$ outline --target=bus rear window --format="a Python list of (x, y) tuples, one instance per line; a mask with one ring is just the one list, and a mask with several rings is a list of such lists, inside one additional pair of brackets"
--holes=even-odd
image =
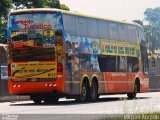
[(54, 60), (55, 58), (55, 48), (32, 48), (28, 47), (30, 48), (17, 49), (13, 49), (12, 54), (12, 59), (14, 62), (29, 61), (43, 61)]
[[(38, 11), (40, 12), (29, 12), (16, 14), (12, 14), (9, 16), (8, 31), (8, 36), (10, 36), (9, 41), (10, 39), (12, 47), (11, 52), (11, 57), (14, 62), (34, 61), (48, 61), (52, 60), (52, 62), (55, 58), (55, 47), (58, 42), (57, 41), (57, 31), (62, 31), (63, 28), (61, 23), (61, 14), (57, 12), (42, 12)], [(58, 38), (59, 42), (62, 39)]]

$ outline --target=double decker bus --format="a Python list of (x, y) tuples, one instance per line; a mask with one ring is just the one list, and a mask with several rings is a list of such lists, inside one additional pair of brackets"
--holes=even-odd
[(148, 60), (143, 29), (140, 25), (131, 22), (119, 21), (80, 14), (76, 12), (73, 12), (56, 9), (27, 9), (25, 10), (18, 10), (10, 12), (8, 24), (8, 41), (10, 57), (9, 78), (9, 89), (11, 94), (26, 95), (30, 95), (30, 98), (36, 103), (40, 103), (43, 101), (46, 103), (57, 102), (60, 97), (64, 97), (68, 98), (73, 97), (80, 101), (96, 101), (100, 94), (127, 94), (128, 98), (132, 99), (135, 98), (138, 92), (147, 92), (149, 87), (148, 68)]

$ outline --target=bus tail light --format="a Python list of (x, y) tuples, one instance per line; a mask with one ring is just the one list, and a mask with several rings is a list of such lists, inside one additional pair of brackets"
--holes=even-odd
[(8, 76), (11, 76), (11, 66), (12, 65), (8, 64)]
[(57, 68), (58, 75), (63, 73), (63, 65), (60, 63), (58, 63)]

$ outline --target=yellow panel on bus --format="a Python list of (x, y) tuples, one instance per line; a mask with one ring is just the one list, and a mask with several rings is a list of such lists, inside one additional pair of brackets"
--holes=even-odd
[(57, 63), (53, 62), (28, 62), (26, 63), (12, 63), (11, 65), (12, 79), (21, 78), (55, 78), (57, 73)]
[(137, 44), (132, 44), (128, 42), (123, 42), (112, 40), (103, 40), (103, 39), (100, 41), (101, 43), (102, 54), (109, 55), (113, 55), (126, 56), (137, 57), (139, 56), (140, 46)]

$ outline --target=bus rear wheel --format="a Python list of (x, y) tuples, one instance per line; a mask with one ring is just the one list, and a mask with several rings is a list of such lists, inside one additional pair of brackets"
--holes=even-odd
[(42, 102), (42, 100), (40, 99), (35, 99), (32, 101), (36, 104), (41, 104)]
[(139, 88), (137, 81), (134, 86), (134, 90), (133, 93), (129, 93), (127, 94), (128, 98), (128, 99), (132, 99), (136, 98), (137, 92), (138, 94), (138, 88), (139, 90), (138, 86)]
[(97, 101), (98, 97), (98, 86), (95, 80), (93, 80), (92, 83), (90, 91), (90, 100), (93, 101)]
[(58, 103), (59, 97), (53, 96), (46, 96), (44, 99), (44, 103), (47, 104), (53, 104)]
[(84, 102), (88, 100), (89, 96), (88, 98), (89, 88), (89, 81), (88, 83), (85, 79), (85, 81), (83, 81), (81, 88), (80, 94), (76, 100), (76, 101), (80, 102)]
[(30, 96), (31, 100), (34, 100), (32, 101), (36, 104), (41, 104), (42, 102), (42, 98), (39, 96), (31, 96), (33, 95)]

